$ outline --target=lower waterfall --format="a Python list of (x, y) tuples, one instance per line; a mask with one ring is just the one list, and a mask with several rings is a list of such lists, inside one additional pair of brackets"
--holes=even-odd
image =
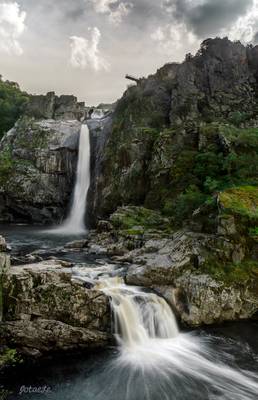
[(256, 400), (258, 391), (258, 385), (257, 376), (250, 372), (238, 369), (233, 364), (230, 354), (223, 347), (214, 352), (209, 346), (209, 337), (205, 342), (192, 332), (180, 333), (173, 312), (165, 300), (157, 295), (141, 288), (124, 285), (122, 278), (108, 278), (97, 283), (96, 288), (101, 290), (109, 296), (114, 318), (113, 330), (119, 346), (119, 354), (101, 374), (98, 379), (105, 388), (101, 393), (88, 389), (96, 400), (110, 400), (114, 398), (124, 400), (216, 400)]
[(148, 341), (156, 338), (165, 339), (176, 337), (179, 333), (175, 318), (171, 309), (165, 300), (153, 293), (144, 292), (140, 288), (127, 286), (118, 277), (102, 282), (102, 290), (110, 297), (111, 305), (114, 315), (114, 330), (116, 338), (119, 344), (127, 348), (131, 348), (143, 345)]
[(85, 220), (85, 216), (87, 204), (87, 196), (90, 185), (90, 136), (89, 129), (87, 124), (83, 124), (81, 128), (79, 144), (79, 153), (77, 166), (76, 181), (73, 193), (73, 198), (71, 208), (68, 216), (61, 226), (53, 230), (52, 229), (52, 233), (69, 234), (81, 234), (86, 231)]

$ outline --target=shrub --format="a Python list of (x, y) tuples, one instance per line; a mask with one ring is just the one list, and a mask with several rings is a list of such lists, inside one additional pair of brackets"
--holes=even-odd
[(181, 221), (190, 216), (194, 210), (198, 208), (200, 205), (204, 203), (207, 198), (207, 196), (198, 189), (195, 185), (191, 185), (185, 192), (179, 195), (175, 202), (175, 207), (174, 214), (176, 221)]
[(11, 129), (22, 113), (24, 109), (24, 107), (27, 102), (29, 98), (28, 94), (20, 90), (18, 85), (8, 81), (2, 81), (0, 78), (0, 137), (2, 137), (4, 133)]

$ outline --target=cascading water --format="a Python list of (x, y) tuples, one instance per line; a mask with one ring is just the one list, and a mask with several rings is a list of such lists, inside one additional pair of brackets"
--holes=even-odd
[(85, 221), (84, 222), (85, 217), (87, 202), (87, 196), (90, 184), (90, 137), (89, 130), (87, 124), (83, 124), (81, 128), (79, 144), (79, 155), (78, 159), (77, 168), (76, 182), (73, 194), (73, 199), (72, 204), (69, 215), (62, 225), (58, 228), (51, 231), (54, 233), (67, 234), (80, 234), (86, 232)]
[(92, 398), (99, 400), (121, 399), (126, 400), (215, 400), (257, 400), (258, 386), (257, 376), (250, 372), (241, 370), (234, 365), (231, 355), (222, 347), (219, 353), (214, 353), (208, 345), (212, 339), (206, 338), (205, 343), (193, 333), (179, 333), (175, 318), (171, 309), (164, 299), (153, 293), (148, 293), (141, 288), (126, 286), (120, 278), (109, 278), (98, 282), (95, 288), (101, 290), (110, 297), (110, 302), (114, 317), (114, 330), (120, 349), (119, 354), (98, 378), (105, 390), (97, 392), (90, 388), (86, 388), (91, 392)]
[(148, 293), (141, 290), (141, 288), (126, 286), (119, 277), (104, 281), (99, 287), (111, 298), (111, 306), (114, 313), (114, 320), (115, 324), (114, 329), (117, 340), (122, 347), (131, 348), (143, 345), (149, 340), (160, 338), (166, 339), (176, 337), (179, 333), (176, 321), (171, 309), (164, 299), (153, 293)]

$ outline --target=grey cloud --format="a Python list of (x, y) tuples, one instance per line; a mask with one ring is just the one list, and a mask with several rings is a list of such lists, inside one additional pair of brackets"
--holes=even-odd
[[(190, 0), (137, 0), (122, 0), (127, 3), (132, 3), (133, 7), (118, 25), (110, 23), (109, 14), (96, 13), (91, 0), (7, 0), (19, 2), (22, 10), (27, 11), (26, 28), (20, 41), (24, 51), (22, 57), (1, 57), (1, 73), (8, 79), (19, 81), (22, 87), (32, 93), (43, 93), (54, 89), (58, 94), (65, 93), (73, 93), (89, 104), (115, 100), (121, 95), (127, 83), (124, 77), (127, 72), (139, 76), (146, 76), (167, 62), (183, 59), (186, 52), (195, 52), (198, 44), (187, 42), (183, 37), (181, 46), (172, 45), (170, 54), (167, 50), (161, 51), (159, 44), (152, 39), (151, 35), (159, 28), (173, 27), (178, 28), (176, 22), (183, 22), (189, 31), (194, 32), (200, 37), (200, 41), (211, 35), (216, 35), (221, 28), (227, 30), (238, 16), (243, 15), (251, 4), (252, 0)], [(100, 55), (110, 63), (111, 69), (98, 74), (88, 68), (84, 70), (74, 69), (69, 65), (70, 51), (70, 44), (69, 37), (73, 36), (87, 38), (89, 34), (89, 28), (97, 27), (101, 33), (101, 39), (99, 47)], [(118, 0), (110, 6), (115, 12), (121, 1)], [(175, 7), (173, 12), (168, 7), (169, 3)], [(166, 2), (167, 7), (161, 7)]]
[(258, 45), (258, 31), (257, 31), (254, 36), (252, 42), (253, 44)]
[(245, 14), (249, 7), (253, 4), (253, 0), (207, 0), (203, 3), (194, 5), (194, 2), (190, 3), (186, 0), (169, 0), (164, 2), (164, 6), (169, 10), (174, 7), (174, 18), (179, 21), (184, 21), (191, 30), (200, 38), (211, 35), (217, 35), (221, 29), (226, 28), (236, 21), (237, 18)]

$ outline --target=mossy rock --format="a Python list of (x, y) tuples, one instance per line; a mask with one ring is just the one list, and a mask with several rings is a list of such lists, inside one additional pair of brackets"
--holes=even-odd
[(216, 260), (210, 260), (201, 266), (199, 272), (201, 273), (205, 273), (209, 275), (215, 279), (222, 282), (226, 285), (233, 284), (240, 284), (250, 282), (256, 283), (255, 287), (258, 287), (258, 261), (250, 260), (245, 260), (240, 263), (227, 263), (225, 264), (216, 262)]
[(13, 366), (14, 366), (21, 363), (22, 361), (22, 360), (15, 349), (13, 349), (6, 347), (2, 347), (4, 348), (0, 348), (0, 370), (6, 367)]
[(251, 220), (258, 221), (258, 186), (242, 186), (240, 187), (232, 188), (220, 193), (218, 198), (220, 206), (227, 212), (232, 214), (241, 216), (246, 217)]
[(142, 207), (129, 206), (127, 207), (120, 207), (115, 213), (111, 215), (110, 220), (115, 228), (121, 230), (126, 231), (131, 234), (143, 234), (147, 230), (155, 229), (160, 230), (171, 231), (170, 219), (164, 218), (159, 212)]

